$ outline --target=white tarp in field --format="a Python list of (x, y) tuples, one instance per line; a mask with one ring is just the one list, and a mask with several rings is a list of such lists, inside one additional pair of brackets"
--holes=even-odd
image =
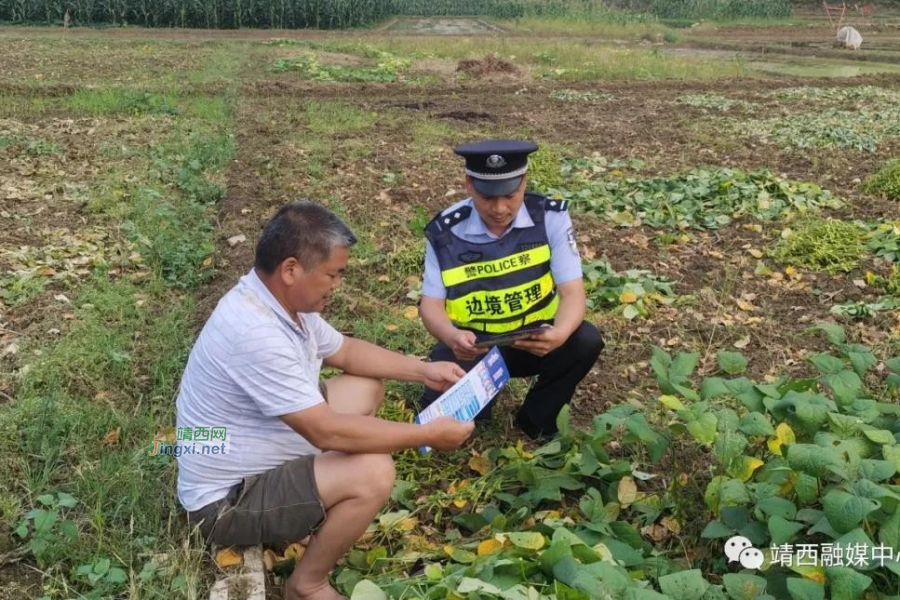
[(858, 49), (861, 45), (862, 41), (862, 36), (855, 28), (848, 26), (844, 26), (837, 31), (837, 41), (840, 46), (854, 50)]

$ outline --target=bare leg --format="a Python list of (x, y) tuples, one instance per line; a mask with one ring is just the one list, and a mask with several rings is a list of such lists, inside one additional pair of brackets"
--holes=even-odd
[(326, 520), (320, 529), (313, 535), (305, 553), (287, 583), (287, 600), (327, 600), (342, 598), (329, 584), (329, 574), (338, 560), (347, 553), (363, 534), (389, 497), (393, 486), (395, 474), (393, 462), (389, 455), (369, 454), (352, 455), (328, 452), (317, 457), (314, 465), (316, 481), (320, 496), (326, 508)]
[[(335, 564), (359, 539), (390, 496), (395, 476), (393, 461), (389, 455), (361, 454), (347, 454), (327, 452), (315, 458), (314, 473), (320, 497), (326, 509), (326, 520), (320, 529), (308, 539), (307, 549), (286, 585), (286, 600), (332, 600), (343, 598), (329, 583), (329, 575)], [(385, 395), (382, 381), (349, 375), (342, 375), (327, 380), (328, 403), (337, 412), (352, 414), (375, 415)]]

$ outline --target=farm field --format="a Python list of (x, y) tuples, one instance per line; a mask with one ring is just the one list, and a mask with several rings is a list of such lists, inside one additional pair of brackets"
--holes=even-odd
[[(424, 456), (412, 450), (395, 455), (398, 477), (391, 503), (335, 574), (336, 588), (354, 598), (886, 598), (900, 595), (900, 407), (900, 213), (900, 19), (882, 15), (856, 23), (867, 41), (857, 54), (834, 48), (828, 22), (811, 13), (788, 23), (712, 24), (675, 30), (656, 23), (596, 27), (535, 19), (402, 18), (370, 29), (341, 31), (0, 28), (0, 529), (0, 598), (200, 598), (223, 573), (188, 530), (175, 498), (175, 459), (148, 455), (154, 442), (174, 437), (174, 396), (193, 339), (221, 296), (249, 269), (260, 226), (285, 200), (313, 197), (342, 215), (359, 235), (347, 277), (326, 315), (342, 332), (422, 357), (432, 344), (415, 311), (424, 254), (422, 228), (435, 212), (464, 197), (462, 166), (451, 147), (477, 138), (516, 137), (540, 143), (529, 173), (533, 189), (570, 201), (588, 289), (590, 318), (603, 332), (608, 345), (563, 417), (559, 438), (541, 447), (520, 440), (511, 418), (527, 387), (521, 381), (504, 391), (494, 417), (462, 451)], [(812, 543), (888, 549), (896, 559), (881, 564), (779, 565), (770, 547)], [(725, 556), (724, 541), (741, 534), (765, 552), (762, 569), (743, 569)], [(410, 421), (405, 401), (420, 394), (416, 385), (392, 383), (381, 416)], [(271, 548), (268, 598), (281, 598), (280, 583), (299, 547)]]

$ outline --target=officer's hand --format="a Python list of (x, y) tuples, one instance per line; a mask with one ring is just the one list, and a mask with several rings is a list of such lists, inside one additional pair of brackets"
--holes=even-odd
[(434, 362), (425, 364), (424, 381), (425, 385), (432, 389), (443, 392), (450, 387), (465, 375), (465, 371), (453, 362)]
[(449, 346), (458, 360), (465, 361), (471, 361), (476, 359), (487, 352), (488, 348), (478, 348), (474, 346), (476, 340), (476, 336), (473, 332), (465, 330), (457, 330), (453, 337), (449, 340), (447, 345)]
[(429, 428), (429, 446), (439, 450), (453, 450), (461, 446), (471, 435), (474, 429), (474, 422), (461, 422), (450, 416), (442, 416), (426, 424), (424, 427)]
[(541, 358), (564, 344), (568, 337), (559, 329), (555, 327), (544, 327), (533, 333), (526, 339), (518, 340), (513, 343), (513, 347), (529, 352)]

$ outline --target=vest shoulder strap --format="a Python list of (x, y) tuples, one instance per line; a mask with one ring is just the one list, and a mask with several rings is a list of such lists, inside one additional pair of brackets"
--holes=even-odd
[(438, 213), (425, 227), (425, 234), (428, 240), (435, 245), (442, 245), (450, 233), (452, 228), (466, 219), (471, 215), (472, 209), (470, 206), (463, 206), (451, 211), (447, 211), (445, 215), (443, 211)]
[(553, 199), (547, 197), (533, 192), (527, 192), (525, 198), (526, 205), (531, 212), (536, 212), (536, 208), (544, 211), (561, 212), (568, 210), (569, 201)]

